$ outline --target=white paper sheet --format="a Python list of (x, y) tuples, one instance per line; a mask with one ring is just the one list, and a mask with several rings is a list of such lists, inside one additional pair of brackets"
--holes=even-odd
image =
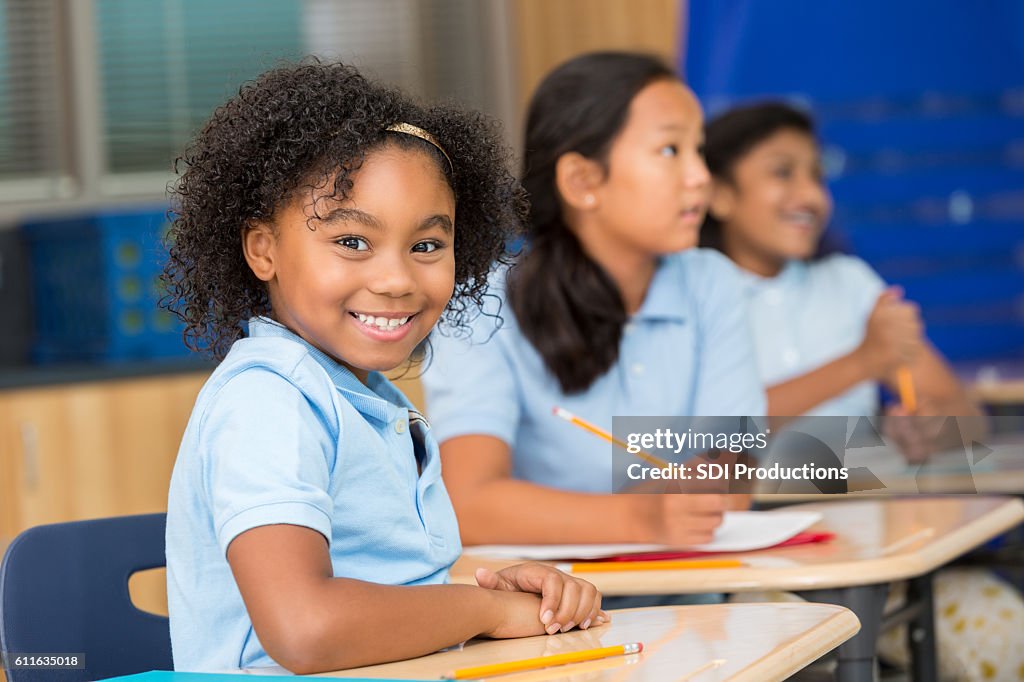
[(821, 519), (821, 513), (808, 511), (796, 512), (748, 512), (726, 512), (722, 524), (716, 531), (713, 541), (707, 544), (679, 547), (656, 544), (594, 544), (572, 545), (485, 545), (464, 547), (464, 554), (491, 558), (553, 561), (568, 559), (594, 559), (625, 554), (644, 552), (679, 551), (736, 552), (766, 548), (783, 542), (803, 531)]

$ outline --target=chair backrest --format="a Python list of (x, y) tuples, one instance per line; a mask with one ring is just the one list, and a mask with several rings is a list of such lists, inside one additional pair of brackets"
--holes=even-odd
[[(10, 545), (0, 566), (0, 651), (4, 652), (8, 682), (65, 682), (91, 680), (158, 669), (173, 670), (168, 618), (138, 610), (130, 601), (128, 579), (134, 572), (165, 566), (165, 514), (150, 514), (38, 526), (21, 533)], [(85, 654), (85, 668), (77, 670), (34, 670), (9, 668), (11, 654)]]

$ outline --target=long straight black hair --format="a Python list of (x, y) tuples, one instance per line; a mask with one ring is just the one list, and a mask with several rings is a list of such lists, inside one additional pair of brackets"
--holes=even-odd
[(520, 328), (567, 394), (585, 391), (616, 362), (627, 314), (620, 290), (603, 268), (586, 255), (574, 232), (565, 223), (555, 177), (556, 162), (564, 154), (574, 152), (607, 166), (607, 156), (612, 143), (626, 122), (631, 102), (644, 87), (657, 80), (679, 78), (662, 60), (650, 55), (619, 52), (597, 52), (573, 58), (550, 72), (537, 88), (530, 103), (526, 125), (523, 182), (531, 203), (527, 232), (529, 245), (518, 265), (511, 270), (508, 297)]

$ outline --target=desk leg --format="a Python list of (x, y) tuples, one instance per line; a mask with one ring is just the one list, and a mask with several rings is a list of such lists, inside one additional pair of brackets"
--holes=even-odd
[(909, 604), (917, 603), (918, 607), (915, 616), (909, 621), (907, 630), (912, 660), (912, 681), (917, 682), (928, 682), (938, 679), (936, 649), (936, 638), (934, 620), (933, 589), (932, 573), (909, 580), (907, 599)]
[(835, 677), (840, 682), (873, 682), (875, 677), (877, 640), (880, 632), (884, 607), (889, 588), (888, 584), (871, 585), (801, 592), (801, 596), (809, 601), (836, 604), (850, 609), (858, 618), (861, 624), (861, 628), (858, 634), (838, 647), (838, 663)]

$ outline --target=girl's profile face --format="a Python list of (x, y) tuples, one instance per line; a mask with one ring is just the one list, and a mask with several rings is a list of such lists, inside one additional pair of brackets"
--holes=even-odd
[(391, 370), (405, 361), (438, 320), (453, 293), (455, 278), (454, 241), (455, 202), (453, 193), (433, 158), (420, 151), (385, 147), (369, 154), (360, 169), (352, 175), (353, 186), (344, 202), (331, 197), (333, 178), (324, 188), (304, 189), (276, 213), (270, 226), (258, 226), (246, 233), (247, 257), (256, 275), (267, 283), (274, 318), (314, 346), (336, 359), (365, 382), (368, 370)]
[(787, 260), (808, 258), (813, 255), (831, 214), (831, 199), (823, 180), (819, 150), (815, 140), (804, 132), (792, 129), (782, 129), (755, 146), (733, 165), (732, 182), (715, 179), (713, 210), (721, 222), (726, 250), (740, 264), (762, 274), (774, 274)]
[(693, 247), (696, 243), (709, 198), (710, 178), (702, 157), (703, 117), (699, 103), (688, 88), (675, 79), (660, 79), (646, 86), (632, 100), (626, 121), (611, 145), (605, 176), (597, 188), (594, 214), (600, 229), (600, 238), (618, 242), (619, 247), (647, 257), (656, 256)]

